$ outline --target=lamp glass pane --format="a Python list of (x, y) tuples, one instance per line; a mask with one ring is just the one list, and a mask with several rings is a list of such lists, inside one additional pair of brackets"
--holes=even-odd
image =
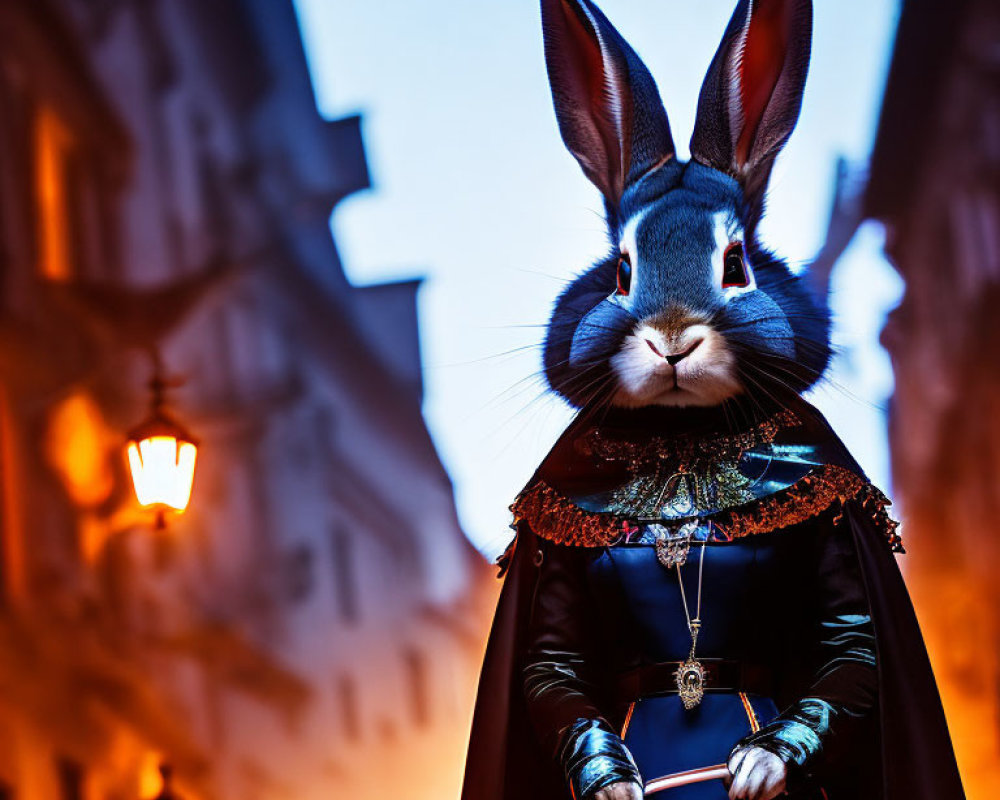
[(155, 436), (138, 442), (129, 442), (127, 453), (137, 498), (142, 506), (162, 504), (182, 512), (188, 505), (192, 489), (197, 449), (191, 442), (180, 442), (172, 436)]

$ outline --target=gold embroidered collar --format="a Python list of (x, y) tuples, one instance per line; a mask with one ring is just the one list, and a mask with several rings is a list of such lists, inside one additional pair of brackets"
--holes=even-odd
[(783, 410), (746, 431), (703, 437), (686, 434), (667, 437), (661, 436), (646, 437), (639, 440), (633, 437), (621, 437), (595, 427), (582, 437), (580, 449), (583, 453), (603, 460), (624, 462), (633, 476), (667, 463), (674, 471), (689, 472), (701, 465), (735, 461), (746, 451), (773, 442), (781, 430), (801, 424), (799, 419), (791, 410)]
[[(804, 522), (823, 512), (852, 500), (859, 501), (883, 532), (894, 552), (905, 552), (897, 531), (898, 523), (891, 519), (885, 508), (891, 503), (884, 494), (869, 482), (847, 468), (823, 464), (789, 487), (754, 503), (726, 510), (709, 518), (728, 540), (770, 532)], [(599, 547), (619, 543), (635, 522), (627, 517), (607, 512), (584, 510), (540, 479), (522, 492), (510, 507), (514, 517), (513, 528), (524, 520), (536, 535), (559, 544), (589, 547)]]

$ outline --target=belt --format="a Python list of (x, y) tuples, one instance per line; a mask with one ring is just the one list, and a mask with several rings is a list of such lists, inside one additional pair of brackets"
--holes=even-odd
[[(699, 660), (705, 671), (704, 688), (706, 692), (744, 692), (765, 695), (773, 694), (774, 681), (773, 670), (769, 667), (735, 660), (704, 658)], [(644, 665), (619, 675), (616, 684), (616, 700), (627, 703), (646, 696), (674, 693), (678, 691), (674, 674), (683, 662), (671, 661)]]

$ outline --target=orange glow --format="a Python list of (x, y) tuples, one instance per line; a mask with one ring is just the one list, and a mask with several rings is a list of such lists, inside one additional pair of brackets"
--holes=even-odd
[(113, 490), (114, 479), (108, 463), (105, 443), (108, 437), (101, 412), (92, 398), (84, 392), (76, 392), (57, 405), (49, 418), (45, 446), (47, 459), (58, 474), (73, 501), (80, 506), (90, 508), (102, 503)]
[(161, 435), (129, 442), (127, 448), (129, 464), (138, 501), (142, 506), (165, 505), (181, 512), (186, 509), (190, 499), (196, 460), (197, 448), (192, 442), (180, 440), (172, 436)]
[(66, 161), (72, 142), (71, 136), (66, 126), (53, 110), (43, 106), (38, 113), (35, 132), (36, 160), (36, 189), (38, 220), (38, 265), (40, 273), (51, 280), (66, 280), (71, 274), (70, 229), (68, 211)]
[(142, 800), (153, 800), (159, 796), (163, 789), (163, 780), (160, 770), (160, 757), (158, 753), (150, 752), (143, 757), (139, 771), (139, 784), (138, 797)]

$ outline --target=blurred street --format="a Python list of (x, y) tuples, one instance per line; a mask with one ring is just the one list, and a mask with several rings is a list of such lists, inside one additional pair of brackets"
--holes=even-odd
[[(324, 121), (317, 113), (292, 3), (257, 0), (202, 2), (31, 2), (0, 6), (0, 216), (3, 285), (0, 342), (0, 797), (33, 800), (184, 798), (434, 798), (452, 795), (460, 780), (468, 715), (495, 590), (491, 569), (458, 527), (452, 487), (421, 417), (422, 381), (414, 280), (354, 289), (345, 279), (327, 221), (340, 199), (369, 185), (358, 117)], [(140, 508), (125, 457), (126, 434), (153, 414), (159, 432), (164, 412), (198, 451), (187, 510)], [(161, 383), (162, 411), (153, 407), (152, 379)], [(155, 471), (154, 451), (142, 451), (146, 472)]]

